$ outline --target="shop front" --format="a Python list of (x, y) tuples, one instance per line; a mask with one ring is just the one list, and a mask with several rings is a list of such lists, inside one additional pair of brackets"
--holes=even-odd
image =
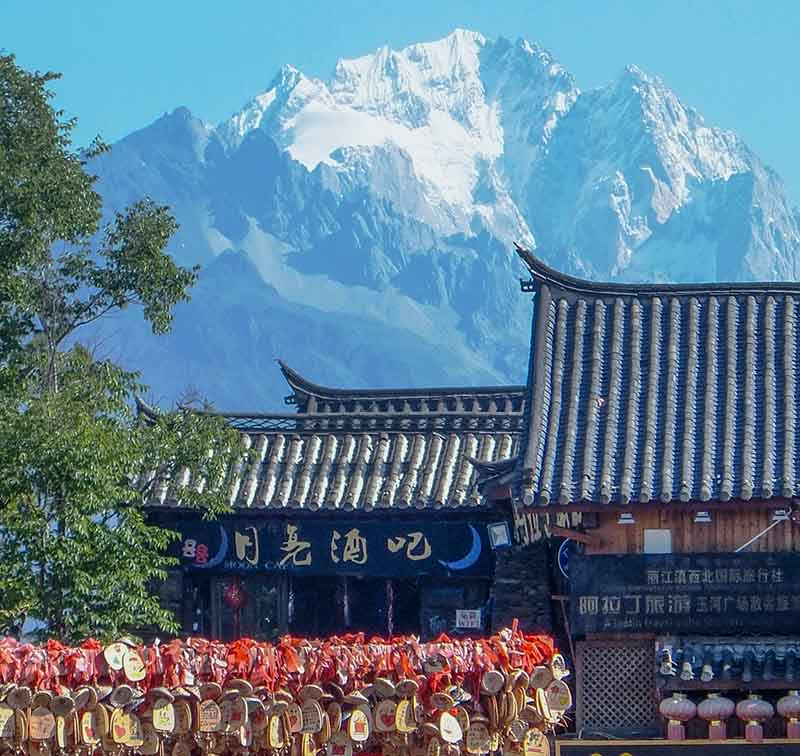
[(263, 517), (233, 516), (213, 523), (194, 517), (159, 516), (161, 523), (181, 533), (172, 553), (180, 560), (181, 603), (180, 614), (186, 631), (226, 640), (242, 636), (270, 640), (286, 633), (315, 637), (356, 632), (386, 636), (411, 633), (431, 638), (443, 632), (454, 634), (484, 633), (489, 628), (491, 588), (495, 562), (489, 527), (506, 524), (476, 515), (469, 519), (330, 516)]

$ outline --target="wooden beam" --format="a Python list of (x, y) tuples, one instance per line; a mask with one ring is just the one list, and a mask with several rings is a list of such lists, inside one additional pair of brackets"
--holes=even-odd
[(488, 493), (487, 498), (494, 501), (501, 500), (511, 499), (512, 494), (510, 486), (506, 485), (507, 486), (497, 486), (491, 489)]
[(569, 539), (585, 544), (597, 546), (601, 545), (601, 539), (596, 535), (584, 532), (556, 526), (551, 526), (550, 531), (552, 535)]

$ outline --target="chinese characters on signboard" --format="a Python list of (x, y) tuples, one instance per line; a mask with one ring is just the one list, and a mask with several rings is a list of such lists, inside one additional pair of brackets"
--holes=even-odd
[(776, 622), (797, 621), (800, 617), (800, 557), (789, 554), (688, 554), (684, 555), (639, 555), (574, 557), (571, 566), (571, 598), (573, 621), (577, 632), (660, 631), (715, 631), (771, 629)]
[(274, 520), (255, 523), (232, 520), (214, 523), (183, 518), (173, 526), (182, 532), (179, 556), (183, 565), (190, 569), (212, 569), (246, 571), (263, 570), (281, 570), (313, 574), (328, 573), (361, 573), (385, 577), (425, 574), (480, 574), (489, 571), (491, 562), (485, 526), (462, 522), (402, 522), (366, 520)]

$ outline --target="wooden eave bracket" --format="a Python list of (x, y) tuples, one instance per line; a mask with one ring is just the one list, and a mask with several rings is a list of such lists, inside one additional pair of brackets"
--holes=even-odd
[(597, 546), (601, 545), (601, 540), (597, 535), (567, 528), (551, 525), (549, 529), (552, 535), (569, 539), (588, 545)]

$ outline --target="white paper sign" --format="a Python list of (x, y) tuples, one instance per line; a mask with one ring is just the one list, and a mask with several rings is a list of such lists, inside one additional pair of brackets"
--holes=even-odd
[(460, 609), (456, 611), (456, 628), (463, 629), (481, 629), (482, 627), (481, 609), (474, 609), (468, 610)]

